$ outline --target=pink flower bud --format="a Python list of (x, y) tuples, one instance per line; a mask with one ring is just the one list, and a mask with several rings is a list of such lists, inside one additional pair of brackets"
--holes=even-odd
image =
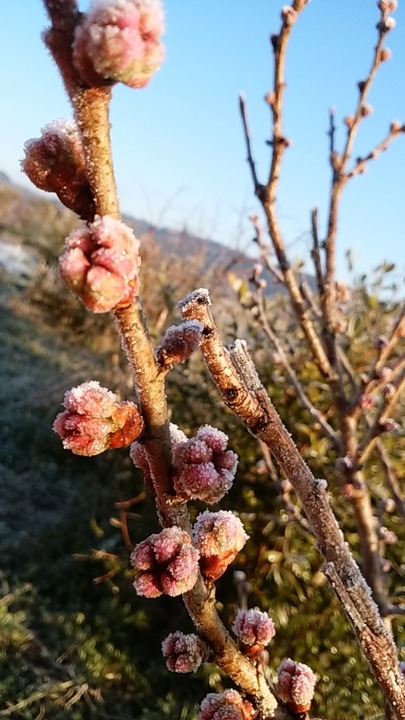
[(53, 429), (62, 439), (64, 448), (71, 450), (74, 454), (86, 456), (93, 456), (101, 453), (108, 449), (124, 447), (130, 444), (143, 431), (143, 420), (136, 406), (129, 402), (120, 402), (118, 396), (94, 381), (82, 384), (66, 392), (64, 398), (65, 411), (58, 415), (53, 424)]
[(359, 400), (359, 404), (361, 408), (366, 410), (371, 409), (374, 405), (375, 401), (373, 396), (370, 394), (362, 394)]
[(391, 379), (393, 375), (393, 370), (386, 366), (382, 366), (379, 370), (377, 374), (379, 379), (384, 383), (388, 383)]
[(380, 422), (380, 428), (382, 432), (387, 432), (392, 433), (396, 432), (400, 429), (400, 425), (392, 418), (390, 417), (385, 419), (385, 420)]
[(154, 598), (164, 594), (171, 596), (176, 596), (189, 591), (194, 587), (198, 574), (198, 566), (199, 552), (192, 546), (190, 536), (179, 527), (175, 526), (163, 529), (159, 534), (153, 534), (135, 547), (131, 555), (131, 563), (136, 571), (134, 585), (137, 594), (147, 597)]
[(100, 86), (116, 82), (121, 82), (134, 88), (143, 88), (164, 61), (164, 49), (160, 39), (164, 29), (163, 9), (159, 0), (94, 0), (90, 9), (84, 17), (82, 23), (77, 27), (73, 47), (73, 57), (76, 68), (80, 74), (83, 82), (91, 86)]
[(392, 55), (392, 51), (388, 48), (382, 48), (380, 51), (379, 58), (380, 62), (385, 62), (391, 59)]
[(378, 5), (379, 9), (383, 12), (391, 13), (396, 11), (398, 4), (397, 0), (379, 0)]
[(177, 326), (172, 326), (168, 328), (160, 344), (156, 350), (156, 355), (159, 365), (165, 370), (171, 369), (174, 365), (182, 363), (189, 358), (191, 354), (199, 345), (204, 327), (199, 321), (191, 320), (184, 322)]
[(183, 499), (198, 499), (208, 503), (217, 503), (232, 486), (237, 466), (237, 456), (234, 452), (226, 450), (228, 439), (224, 433), (208, 425), (200, 428), (197, 432), (195, 437), (182, 443), (178, 443), (173, 449), (175, 473), (173, 480), (175, 491)]
[(80, 135), (76, 125), (73, 121), (57, 120), (44, 127), (40, 138), (28, 140), (24, 147), (25, 156), (21, 163), (22, 169), (36, 187), (47, 192), (55, 192), (58, 197), (63, 204), (84, 219), (90, 219), (94, 213), (94, 205), (91, 190), (88, 181), (84, 153)]
[(238, 610), (232, 628), (240, 643), (242, 651), (250, 658), (254, 658), (258, 656), (275, 635), (275, 626), (268, 614), (255, 608), (247, 610), (243, 609)]
[(398, 540), (396, 533), (384, 526), (380, 526), (378, 533), (379, 537), (384, 543), (389, 544), (396, 544)]
[(249, 701), (243, 699), (237, 691), (229, 688), (222, 693), (209, 693), (202, 702), (200, 708), (200, 712), (198, 716), (198, 720), (251, 720), (257, 715), (253, 707)]
[(312, 670), (306, 665), (301, 663), (296, 662), (290, 659), (287, 659), (282, 662), (277, 671), (278, 677), (277, 691), (281, 700), (289, 705), (294, 712), (308, 712), (313, 698), (316, 681), (316, 677)]
[(193, 540), (200, 553), (200, 568), (203, 575), (212, 583), (222, 575), (244, 545), (248, 538), (241, 522), (231, 511), (225, 511), (211, 512), (207, 510), (197, 517), (193, 530)]
[(208, 659), (209, 653), (209, 649), (205, 642), (195, 634), (188, 634), (186, 635), (178, 631), (168, 635), (162, 643), (162, 651), (163, 655), (166, 659), (166, 664), (169, 670), (180, 673), (196, 672), (203, 662)]
[(66, 239), (64, 252), (59, 260), (61, 276), (70, 289), (78, 295), (89, 309), (96, 313), (104, 313), (118, 307), (128, 306), (139, 291), (139, 279), (138, 275), (140, 266), (139, 243), (131, 229), (123, 223), (108, 216), (96, 216), (94, 222), (71, 233)]

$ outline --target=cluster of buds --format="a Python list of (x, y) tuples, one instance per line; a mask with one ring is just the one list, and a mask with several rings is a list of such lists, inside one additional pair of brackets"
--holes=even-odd
[(196, 672), (203, 662), (207, 660), (209, 656), (209, 649), (205, 642), (195, 634), (186, 634), (178, 631), (168, 635), (162, 643), (162, 651), (163, 655), (166, 659), (166, 664), (169, 670), (179, 673), (185, 673)]
[(70, 450), (75, 454), (85, 456), (93, 456), (110, 449), (127, 446), (140, 435), (143, 429), (143, 421), (138, 409), (132, 402), (120, 402), (118, 396), (94, 381), (90, 381), (73, 388), (65, 393), (64, 402), (65, 411), (59, 414), (54, 421), (53, 429), (62, 439), (64, 448)]
[(228, 689), (221, 693), (209, 693), (204, 699), (201, 704), (198, 720), (252, 720), (256, 717), (256, 713), (253, 707), (249, 701), (243, 699), (237, 691), (232, 689)]
[(193, 588), (197, 580), (199, 553), (193, 546), (189, 535), (177, 526), (165, 528), (158, 534), (153, 534), (143, 541), (136, 545), (131, 554), (131, 563), (135, 570), (134, 586), (138, 595), (153, 598), (166, 594), (173, 597), (187, 592)]
[(282, 662), (277, 671), (278, 675), (277, 692), (281, 700), (286, 703), (291, 710), (295, 713), (303, 713), (309, 711), (313, 697), (316, 681), (316, 677), (310, 667), (302, 663), (296, 662), (290, 659), (287, 659)]
[(29, 140), (25, 143), (24, 150), (25, 156), (21, 163), (22, 169), (36, 187), (47, 192), (54, 192), (63, 204), (82, 218), (88, 220), (94, 215), (94, 203), (87, 175), (84, 153), (80, 134), (75, 123), (69, 120), (57, 120), (45, 126), (41, 131), (41, 137)]
[(197, 499), (210, 504), (219, 502), (232, 486), (238, 462), (237, 456), (233, 451), (227, 450), (228, 438), (225, 433), (206, 424), (198, 430), (195, 437), (185, 441), (176, 443), (174, 447), (174, 465), (175, 471), (173, 481), (175, 491), (183, 500)]
[(61, 276), (66, 284), (83, 302), (89, 309), (96, 313), (103, 313), (129, 305), (139, 290), (139, 270), (140, 266), (139, 243), (131, 229), (121, 221), (116, 220), (109, 216), (96, 216), (94, 222), (72, 232), (65, 241), (65, 249), (59, 260)]
[(199, 552), (200, 558), (200, 569), (202, 574), (208, 581), (213, 582), (221, 576), (245, 544), (248, 538), (241, 522), (231, 511), (225, 511), (211, 512), (207, 510), (198, 516), (193, 528), (193, 541)]
[(252, 659), (257, 658), (272, 639), (276, 632), (274, 623), (267, 613), (263, 612), (256, 608), (252, 609), (240, 609), (237, 613), (232, 628), (235, 634), (238, 639), (240, 648), (245, 655)]
[(160, 0), (93, 0), (92, 5), (76, 28), (73, 46), (73, 61), (83, 83), (90, 86), (100, 86), (121, 82), (133, 88), (142, 88), (146, 86), (154, 73), (158, 70), (164, 60), (164, 50), (161, 40), (164, 29), (164, 17)]

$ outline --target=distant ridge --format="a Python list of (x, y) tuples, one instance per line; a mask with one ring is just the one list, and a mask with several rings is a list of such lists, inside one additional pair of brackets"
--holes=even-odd
[[(164, 227), (158, 228), (145, 221), (126, 214), (123, 219), (132, 226), (138, 237), (143, 237), (146, 245), (149, 236), (162, 254), (186, 260), (191, 258), (195, 264), (201, 263), (201, 277), (207, 276), (215, 269), (215, 277), (221, 286), (221, 291), (228, 295), (234, 293), (228, 281), (228, 274), (231, 273), (248, 283), (255, 260), (242, 251), (230, 248), (218, 242), (196, 236), (185, 230), (179, 231)], [(0, 171), (0, 240), (7, 242), (36, 245), (46, 252), (47, 238), (59, 230), (47, 226), (47, 207), (49, 211), (50, 223), (56, 214), (65, 221), (66, 225), (75, 223), (73, 214), (63, 206), (50, 194), (31, 191), (12, 182), (5, 173)], [(266, 294), (270, 295), (283, 292), (282, 286), (275, 282), (270, 272), (263, 270), (263, 278), (267, 281)]]

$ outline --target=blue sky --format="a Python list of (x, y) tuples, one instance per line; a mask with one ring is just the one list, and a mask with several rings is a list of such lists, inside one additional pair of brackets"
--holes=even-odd
[[(271, 87), (272, 57), (268, 41), (269, 33), (278, 31), (281, 2), (274, 0), (166, 0), (166, 62), (145, 90), (138, 91), (116, 86), (111, 109), (113, 151), (122, 210), (150, 222), (188, 230), (236, 247), (245, 248), (251, 235), (247, 214), (258, 210), (247, 165), (237, 101), (240, 90), (246, 93), (255, 156), (261, 180), (267, 177), (269, 154), (265, 141), (269, 135), (270, 115), (262, 98)], [(287, 64), (287, 87), (284, 128), (294, 144), (286, 153), (278, 203), (285, 240), (303, 258), (309, 249), (308, 229), (310, 208), (318, 206), (323, 234), (330, 178), (327, 156), (328, 107), (335, 106), (340, 146), (344, 137), (343, 117), (353, 111), (357, 95), (357, 83), (368, 71), (376, 38), (377, 6), (373, 0), (312, 0), (293, 29)], [(3, 2), (0, 77), (2, 93), (0, 169), (22, 185), (27, 182), (18, 168), (25, 140), (38, 135), (42, 126), (55, 118), (71, 116), (57, 72), (39, 37), (47, 23), (41, 0), (25, 0), (21, 3)], [(370, 164), (367, 174), (348, 183), (342, 205), (339, 241), (339, 273), (344, 276), (344, 251), (353, 248), (357, 273), (369, 270), (383, 260), (392, 260), (405, 267), (405, 136), (401, 136), (378, 160)], [(405, 2), (394, 15), (398, 26), (388, 35), (387, 46), (393, 50), (393, 58), (382, 66), (369, 99), (376, 111), (362, 125), (354, 155), (366, 154), (384, 136), (392, 119), (405, 120)]]

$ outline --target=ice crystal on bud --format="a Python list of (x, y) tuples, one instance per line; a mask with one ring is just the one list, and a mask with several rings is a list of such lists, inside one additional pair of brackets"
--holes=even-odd
[(276, 631), (273, 621), (267, 613), (261, 611), (257, 608), (252, 609), (240, 609), (237, 613), (232, 628), (234, 632), (241, 644), (241, 648), (245, 654), (252, 658), (257, 657), (274, 636)]
[(405, 132), (405, 125), (403, 125), (400, 121), (396, 120), (395, 120), (391, 122), (390, 127), (390, 132), (393, 133), (398, 133)]
[(140, 265), (139, 244), (131, 228), (109, 216), (96, 216), (94, 222), (72, 232), (66, 239), (64, 252), (59, 260), (61, 276), (70, 289), (77, 294), (88, 308), (96, 313), (104, 313), (121, 306), (129, 305), (139, 291), (139, 269)]
[(199, 345), (204, 327), (201, 322), (194, 320), (190, 320), (184, 322), (177, 326), (174, 325), (168, 328), (160, 344), (156, 350), (156, 355), (158, 363), (163, 369), (167, 370), (171, 369), (174, 365), (184, 362)]
[(211, 303), (210, 297), (208, 289), (204, 288), (199, 288), (191, 292), (178, 302), (177, 306), (180, 312), (186, 312), (189, 308), (195, 304), (205, 305), (209, 306)]
[(178, 495), (184, 499), (198, 499), (208, 503), (217, 503), (232, 486), (238, 462), (237, 456), (233, 451), (227, 450), (228, 439), (225, 433), (207, 425), (198, 430), (195, 437), (174, 446), (173, 453), (175, 471), (173, 481), (174, 487)]
[(146, 597), (155, 598), (165, 594), (172, 596), (177, 596), (192, 589), (197, 579), (199, 553), (192, 545), (188, 534), (176, 526), (163, 529), (159, 534), (153, 534), (148, 538), (137, 545), (131, 553), (131, 563), (136, 570), (134, 585), (137, 594)]
[(395, 19), (390, 16), (381, 20), (377, 25), (378, 30), (382, 33), (385, 33), (390, 31), (394, 29), (396, 25), (396, 23)]
[(93, 199), (87, 175), (84, 153), (80, 134), (74, 121), (61, 119), (53, 122), (41, 129), (41, 138), (31, 139), (26, 142), (24, 148), (25, 156), (21, 163), (21, 168), (37, 188), (49, 192), (54, 192), (63, 204), (84, 219), (89, 219), (93, 213)]
[(362, 117), (366, 117), (372, 114), (373, 112), (373, 108), (372, 106), (368, 104), (365, 104), (361, 106), (361, 113)]
[(243, 699), (237, 691), (229, 688), (222, 693), (209, 693), (202, 702), (200, 708), (200, 712), (198, 716), (198, 720), (252, 720), (256, 715), (251, 703)]
[(209, 652), (209, 648), (201, 638), (194, 634), (186, 634), (178, 631), (168, 635), (162, 643), (162, 651), (163, 655), (166, 659), (166, 664), (169, 670), (180, 673), (185, 673), (196, 672), (202, 663), (208, 658)]
[(65, 393), (64, 402), (65, 411), (58, 415), (53, 424), (53, 429), (62, 439), (64, 448), (70, 450), (76, 454), (86, 456), (93, 456), (101, 453), (108, 449), (123, 447), (128, 445), (139, 436), (143, 428), (143, 421), (137, 408), (132, 402), (119, 402), (119, 397), (93, 380), (73, 388)]
[(286, 5), (282, 7), (281, 16), (283, 21), (287, 26), (291, 26), (295, 22), (297, 17), (297, 13), (292, 6), (288, 5)]
[(225, 511), (211, 512), (207, 510), (197, 517), (193, 530), (193, 540), (200, 553), (200, 568), (203, 575), (210, 581), (214, 581), (221, 576), (245, 544), (248, 538), (241, 522), (231, 511)]
[(282, 662), (277, 671), (278, 677), (277, 692), (282, 701), (288, 703), (294, 712), (307, 712), (310, 708), (314, 692), (316, 681), (316, 677), (311, 668), (302, 663), (296, 662), (290, 659), (287, 659)]
[(164, 48), (160, 38), (164, 31), (164, 23), (163, 12), (160, 0), (93, 0), (92, 6), (76, 30), (73, 46), (73, 60), (83, 82), (91, 86), (100, 86), (114, 82), (121, 82), (133, 88), (141, 88), (147, 85), (152, 76), (160, 67), (164, 58)]

